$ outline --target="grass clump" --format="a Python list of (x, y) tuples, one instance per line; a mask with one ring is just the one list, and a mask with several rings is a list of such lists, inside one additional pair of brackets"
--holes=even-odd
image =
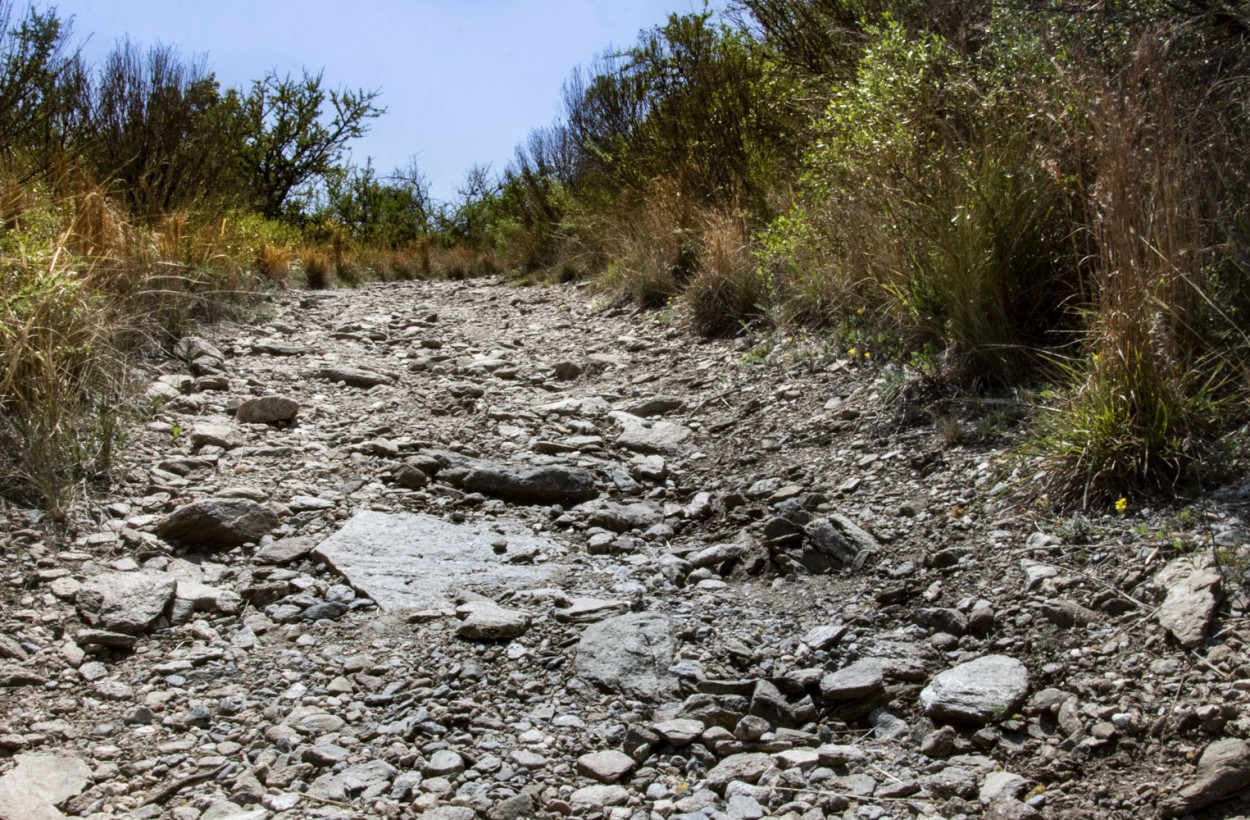
[(0, 495), (43, 506), (53, 517), (63, 517), (86, 484), (107, 472), (122, 436), (127, 391), (125, 362), (122, 353), (131, 329), (109, 296), (100, 290), (61, 241), (33, 247), (11, 234), (5, 237), (4, 269), (0, 273)]

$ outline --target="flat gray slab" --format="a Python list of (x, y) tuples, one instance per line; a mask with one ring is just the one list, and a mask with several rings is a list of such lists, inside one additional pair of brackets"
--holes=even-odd
[[(485, 591), (501, 588), (523, 588), (547, 583), (565, 567), (546, 563), (537, 565), (507, 563), (508, 555), (533, 550), (542, 553), (554, 553), (559, 544), (518, 527), (497, 522), (456, 524), (431, 516), (419, 514), (394, 514), (366, 511), (355, 514), (339, 531), (318, 545), (313, 552), (343, 574), (351, 585), (387, 610), (429, 608), (446, 602), (448, 590), (468, 588)], [(499, 543), (506, 544), (504, 553), (495, 552)]]

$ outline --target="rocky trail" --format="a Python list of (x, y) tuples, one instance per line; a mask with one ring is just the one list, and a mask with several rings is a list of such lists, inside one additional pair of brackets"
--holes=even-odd
[(898, 399), (901, 375), (785, 339), (700, 341), (659, 315), (614, 309), (574, 286), (516, 289), (482, 279), (465, 283), (411, 283), (276, 296), (267, 321), (206, 327), (145, 373), (153, 412), (134, 430), (110, 495), (95, 498), (67, 536), (25, 509), (5, 508), (0, 687), (0, 818), (172, 818), (183, 819), (424, 817), (446, 820), (577, 817), (690, 820), (796, 818), (1241, 816), (1250, 811), (1250, 665), (1244, 575), (1250, 562), (1244, 521), (1250, 485), (1227, 487), (1180, 511), (1051, 518), (1006, 492), (994, 415), (910, 418)]

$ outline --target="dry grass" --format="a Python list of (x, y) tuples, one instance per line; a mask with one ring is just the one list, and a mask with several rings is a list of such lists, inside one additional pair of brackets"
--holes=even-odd
[(258, 282), (251, 269), (253, 261), (242, 249), (230, 255), (231, 236), (224, 221), (206, 224), (173, 214), (150, 229), (136, 229), (99, 189), (81, 185), (58, 200), (36, 189), (17, 199), (5, 188), (7, 228), (0, 232), (0, 495), (41, 505), (54, 516), (63, 516), (90, 482), (107, 474), (134, 398), (129, 379), (131, 355), (184, 333), (197, 322), (240, 313), (257, 292)]
[(679, 293), (695, 273), (698, 255), (697, 243), (699, 208), (670, 180), (656, 180), (640, 195), (625, 198), (617, 208), (600, 218), (591, 230), (599, 236), (602, 247), (601, 253), (611, 260), (600, 283), (604, 287), (624, 293), (635, 303), (645, 309), (659, 309)]
[(303, 272), (306, 286), (310, 289), (323, 290), (331, 288), (334, 282), (332, 261), (323, 251), (307, 249), (300, 253), (301, 268)]
[(1039, 435), (1029, 451), (1043, 455), (1047, 465), (1047, 487), (1059, 496), (1086, 505), (1134, 492), (1173, 492), (1204, 464), (1211, 451), (1205, 444), (1224, 403), (1220, 371), (1196, 334), (1204, 301), (1203, 273), (1210, 251), (1204, 250), (1199, 176), (1193, 164), (1194, 144), (1172, 118), (1174, 108), (1161, 74), (1160, 55), (1153, 41), (1143, 41), (1132, 73), (1119, 83), (1103, 82), (1096, 87), (1096, 107), (1091, 116), (1097, 171), (1087, 222), (1097, 249), (1096, 279), (1091, 283), (1093, 305), (1084, 358), (1064, 364), (1071, 385), (1057, 403), (1042, 412)]
[(736, 333), (765, 315), (768, 296), (764, 281), (759, 274), (745, 224), (741, 218), (726, 213), (710, 212), (704, 218), (698, 239), (700, 249), (696, 272), (684, 291), (694, 329), (703, 335), (716, 336)]

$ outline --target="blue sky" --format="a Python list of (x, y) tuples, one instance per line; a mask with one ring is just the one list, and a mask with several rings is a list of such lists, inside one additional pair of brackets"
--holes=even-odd
[[(246, 85), (272, 68), (283, 74), (323, 69), (327, 85), (379, 90), (387, 113), (373, 122), (371, 133), (355, 145), (354, 158), (360, 163), (369, 155), (383, 174), (415, 157), (438, 199), (451, 199), (470, 166), (486, 162), (499, 172), (532, 128), (551, 124), (558, 114), (561, 85), (577, 65), (587, 66), (598, 53), (633, 44), (639, 31), (665, 21), (669, 13), (702, 9), (702, 0), (300, 0), (61, 0), (40, 5), (54, 5), (62, 18), (74, 17), (74, 40), (95, 63), (125, 36), (144, 46), (160, 43), (176, 46), (186, 57), (203, 54), (223, 86)], [(728, 0), (712, 0), (710, 8), (723, 10)]]

